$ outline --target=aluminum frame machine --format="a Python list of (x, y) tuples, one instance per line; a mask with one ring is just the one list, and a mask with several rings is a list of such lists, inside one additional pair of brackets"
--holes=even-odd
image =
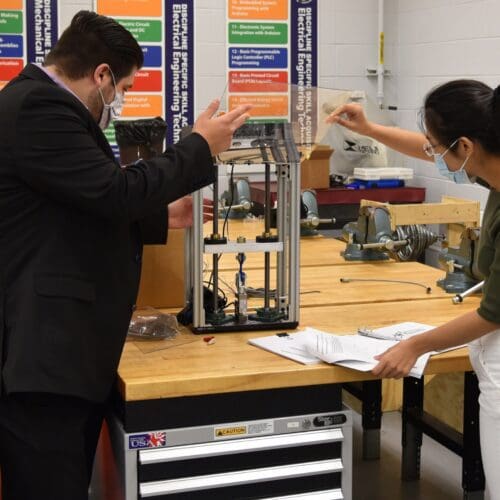
[[(251, 165), (263, 165), (265, 172), (264, 232), (255, 236), (252, 240), (240, 237), (232, 242), (224, 233), (224, 225), (228, 220), (219, 220), (219, 190), (218, 179), (213, 185), (214, 210), (211, 234), (205, 236), (203, 224), (203, 194), (201, 190), (193, 194), (193, 226), (187, 233), (185, 251), (185, 290), (186, 302), (192, 312), (192, 330), (196, 333), (297, 328), (299, 320), (299, 252), (300, 228), (300, 154), (294, 139), (291, 123), (260, 122), (243, 125), (234, 135), (231, 148), (217, 158), (218, 166)], [(225, 301), (219, 295), (220, 276), (219, 259), (225, 253), (235, 254), (239, 264), (235, 282), (234, 311), (229, 311)], [(249, 309), (248, 304), (249, 290), (244, 269), (245, 254), (251, 252), (262, 253), (263, 270), (252, 270), (252, 277), (262, 271), (264, 284), (260, 292), (262, 302), (260, 306)], [(277, 185), (276, 217), (276, 231), (271, 232), (271, 172), (274, 166)], [(209, 281), (204, 281), (204, 259), (207, 255), (211, 259), (212, 271)], [(270, 265), (273, 258), (276, 262), (275, 269)], [(271, 282), (275, 271), (274, 289)]]

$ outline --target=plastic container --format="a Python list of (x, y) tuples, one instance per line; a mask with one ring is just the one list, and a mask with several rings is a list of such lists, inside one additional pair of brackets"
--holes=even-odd
[(355, 168), (353, 172), (352, 178), (360, 180), (373, 180), (392, 179), (409, 180), (413, 179), (414, 174), (413, 169), (409, 168), (393, 167), (386, 167), (384, 168)]

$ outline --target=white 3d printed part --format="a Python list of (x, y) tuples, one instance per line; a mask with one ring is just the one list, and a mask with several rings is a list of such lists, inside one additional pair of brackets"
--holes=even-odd
[(352, 178), (360, 180), (371, 180), (392, 179), (409, 180), (413, 178), (413, 169), (409, 168), (391, 167), (386, 167), (382, 168), (355, 168), (353, 172)]

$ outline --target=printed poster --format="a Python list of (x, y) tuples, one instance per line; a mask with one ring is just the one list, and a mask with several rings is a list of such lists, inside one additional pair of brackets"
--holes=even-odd
[(251, 113), (253, 120), (291, 121), (298, 124), (299, 142), (308, 143), (313, 142), (317, 113), (315, 91), (317, 84), (317, 0), (227, 0), (227, 58), (228, 110), (240, 104), (251, 103), (254, 107)]
[[(167, 143), (177, 143), (182, 127), (193, 124), (194, 102), (194, 31), (193, 27), (194, 11), (193, 0), (106, 0), (97, 0), (97, 12), (115, 19), (132, 33), (139, 43), (144, 53), (144, 66), (136, 75), (133, 87), (127, 94), (122, 116), (126, 119), (135, 119), (161, 117), (167, 122)], [(114, 129), (112, 124), (105, 133), (116, 154), (118, 154)]]
[(23, 0), (2, 0), (0, 7), (0, 90), (13, 78), (24, 68), (25, 57), (26, 35), (25, 31), (23, 9)]

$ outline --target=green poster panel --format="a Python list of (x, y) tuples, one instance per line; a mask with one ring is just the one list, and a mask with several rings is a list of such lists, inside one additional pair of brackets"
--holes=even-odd
[(23, 31), (22, 11), (10, 11), (0, 10), (0, 33), (5, 34), (21, 34)]
[(145, 20), (123, 19), (116, 19), (116, 21), (126, 28), (136, 38), (138, 42), (162, 42), (162, 26), (161, 21), (153, 20)]
[(232, 44), (263, 44), (267, 45), (272, 44), (288, 44), (288, 25), (285, 23), (251, 23), (233, 22), (228, 24), (228, 41)]
[(113, 124), (111, 124), (108, 128), (104, 130), (104, 134), (109, 143), (111, 143), (116, 144), (115, 129)]

